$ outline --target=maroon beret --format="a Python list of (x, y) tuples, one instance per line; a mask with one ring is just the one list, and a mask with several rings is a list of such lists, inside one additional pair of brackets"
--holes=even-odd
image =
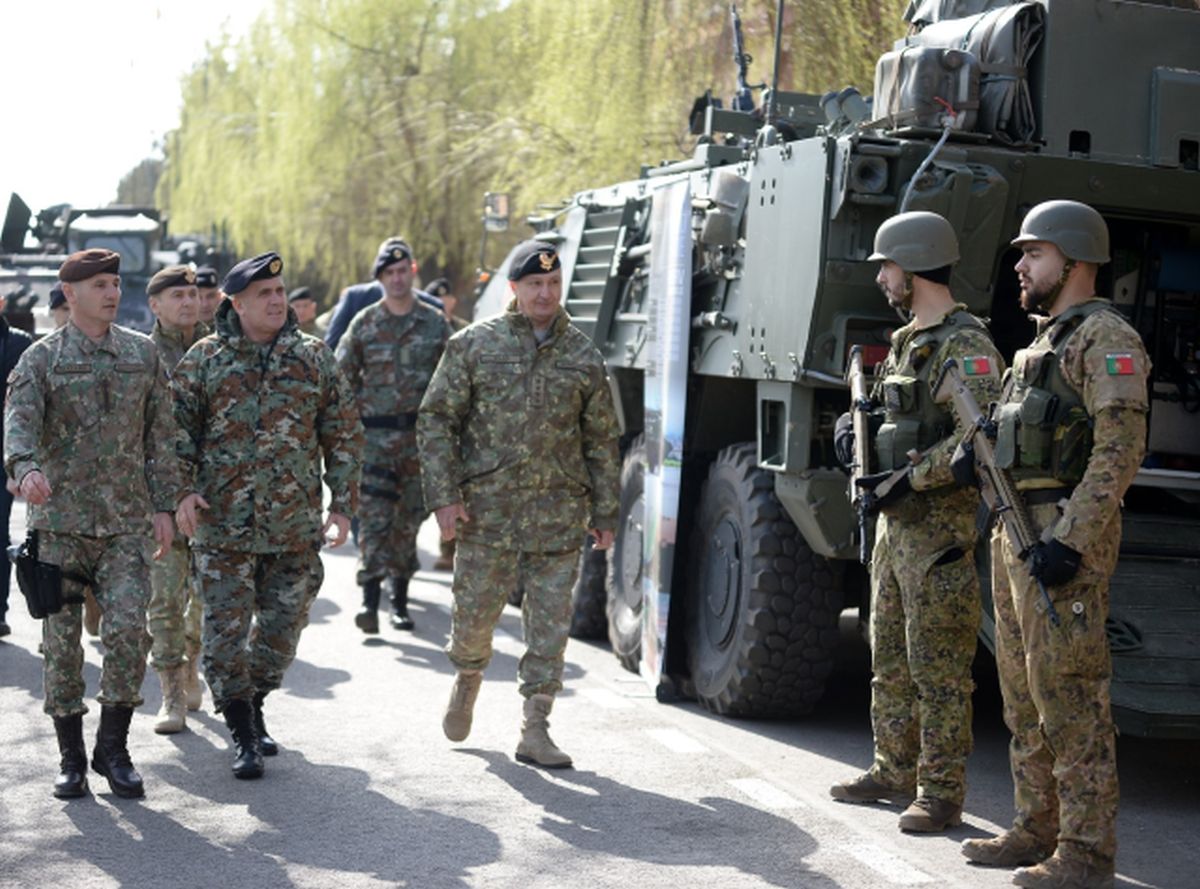
[(76, 252), (67, 257), (59, 269), (58, 276), (61, 281), (73, 283), (85, 280), (99, 274), (106, 273), (119, 274), (120, 254), (106, 249), (93, 248)]

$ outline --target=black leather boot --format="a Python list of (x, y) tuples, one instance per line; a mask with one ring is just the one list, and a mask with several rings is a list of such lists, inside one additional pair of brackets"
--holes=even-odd
[(132, 707), (109, 705), (102, 705), (101, 718), (91, 762), (92, 768), (107, 779), (111, 791), (120, 798), (140, 798), (144, 796), (143, 780), (132, 764), (127, 747), (128, 732), (133, 712)]
[(88, 766), (86, 746), (83, 737), (83, 714), (77, 714), (66, 717), (53, 717), (61, 757), (60, 764), (60, 774), (55, 780), (53, 793), (55, 797), (62, 799), (83, 797), (88, 794), (87, 770)]
[(363, 587), (363, 603), (361, 608), (355, 616), (355, 623), (365, 634), (375, 634), (379, 633), (378, 610), (381, 593), (381, 581), (377, 579), (367, 580)]
[(256, 779), (264, 774), (264, 761), (258, 746), (258, 741), (254, 725), (254, 716), (252, 704), (246, 700), (238, 699), (225, 704), (223, 713), (226, 724), (230, 730), (234, 743), (235, 759), (232, 768), (235, 777), (239, 779)]
[(410, 631), (414, 629), (414, 624), (407, 611), (407, 603), (409, 579), (405, 578), (393, 577), (392, 582), (391, 611), (390, 622), (393, 629)]
[(263, 712), (263, 703), (267, 692), (257, 692), (253, 700), (254, 725), (259, 743), (259, 748), (263, 756), (276, 756), (279, 751), (279, 745), (269, 734), (266, 727)]

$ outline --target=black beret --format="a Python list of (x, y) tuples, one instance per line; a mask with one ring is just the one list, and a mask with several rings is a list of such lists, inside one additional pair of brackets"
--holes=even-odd
[(398, 262), (412, 259), (412, 250), (406, 242), (397, 238), (387, 240), (381, 245), (374, 263), (373, 276), (377, 278), (382, 271), (389, 266)]
[(282, 260), (276, 252), (267, 252), (240, 262), (231, 269), (225, 277), (222, 288), (226, 295), (235, 295), (246, 289), (251, 282), (275, 277), (281, 274), (283, 266)]
[(59, 269), (58, 276), (61, 281), (73, 283), (85, 280), (99, 274), (106, 273), (119, 274), (120, 255), (113, 251), (101, 248), (92, 248), (73, 253), (65, 260)]
[(311, 293), (308, 287), (303, 286), (294, 289), (287, 295), (287, 301), (290, 303), (306, 299), (315, 301), (315, 297)]
[(446, 278), (436, 278), (427, 285), (424, 289), (427, 293), (439, 299), (452, 294), (450, 283)]
[(202, 266), (196, 270), (196, 283), (197, 287), (203, 289), (216, 288), (218, 285), (218, 279), (216, 270), (208, 266)]
[(508, 273), (509, 280), (515, 281), (531, 274), (545, 274), (561, 268), (561, 264), (555, 247), (544, 241), (528, 240), (517, 245), (513, 252)]
[(61, 282), (57, 282), (51, 287), (49, 298), (49, 308), (53, 310), (58, 308), (66, 303), (66, 299)]
[(189, 265), (173, 265), (164, 268), (155, 273), (150, 280), (147, 287), (147, 295), (153, 296), (169, 288), (195, 286), (197, 278), (195, 269)]

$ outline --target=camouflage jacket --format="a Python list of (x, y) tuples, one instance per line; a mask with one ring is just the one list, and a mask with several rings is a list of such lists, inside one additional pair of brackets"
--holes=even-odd
[(337, 361), (356, 396), (361, 415), (369, 426), (371, 418), (397, 417), (415, 415), (450, 335), (450, 330), (443, 314), (414, 298), (412, 311), (405, 315), (394, 315), (385, 305), (386, 300), (374, 303), (355, 316), (337, 348)]
[[(1119, 512), (1121, 500), (1137, 472), (1145, 452), (1148, 399), (1147, 381), (1151, 365), (1139, 333), (1114, 311), (1099, 311), (1088, 316), (1067, 338), (1061, 350), (1059, 366), (1065, 380), (1078, 392), (1092, 424), (1092, 446), (1082, 480), (1076, 485), (1055, 528), (1054, 537), (1080, 553), (1085, 553)], [(1071, 320), (1066, 312), (1053, 319), (1040, 319), (1037, 341), (1050, 336), (1056, 324)], [(1018, 352), (1014, 365), (1021, 360)]]
[(113, 324), (103, 341), (95, 343), (71, 322), (30, 346), (9, 376), (5, 421), (5, 467), (10, 477), (19, 481), (31, 470), (41, 470), (54, 490), (46, 504), (29, 506), (30, 528), (100, 537), (125, 533), (149, 534), (151, 513), (173, 511), (180, 489), (179, 469), (174, 452), (177, 436), (163, 364), (150, 338)]
[(362, 446), (362, 429), (349, 387), (338, 370), (332, 352), (321, 341), (298, 332), (293, 312), (273, 343), (261, 346), (245, 337), (231, 302), (222, 301), (215, 319), (216, 332), (195, 344), (180, 362), (171, 381), (175, 414), (183, 433), (178, 446), (187, 490), (199, 493), (208, 502), (192, 542), (195, 546), (260, 553), (302, 549), (320, 544), (322, 520), (321, 465), (324, 458), (324, 481), (333, 494), (329, 509), (347, 516), (355, 513)]
[(160, 320), (156, 318), (150, 336), (158, 348), (160, 357), (169, 378), (184, 355), (192, 345), (211, 332), (209, 326), (203, 322), (197, 322), (191, 338), (185, 341), (182, 330), (165, 328)]
[(571, 324), (561, 309), (547, 340), (538, 345), (530, 322), (511, 305), (505, 314), (474, 324), (452, 337), (421, 404), (418, 431), (426, 505), (431, 510), (462, 501), (471, 521), (458, 529), (465, 540), (521, 547), (525, 551), (564, 552), (580, 546), (587, 528), (615, 529), (618, 509), (618, 425), (602, 357), (586, 336)]

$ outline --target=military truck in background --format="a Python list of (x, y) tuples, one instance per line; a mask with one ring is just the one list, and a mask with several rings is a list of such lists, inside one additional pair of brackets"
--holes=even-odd
[[(565, 308), (605, 354), (624, 427), (620, 528), (608, 565), (606, 605), (609, 638), (621, 663), (650, 677), (661, 691), (689, 694), (719, 714), (781, 718), (808, 712), (824, 692), (844, 607), (868, 617), (868, 578), (857, 560), (855, 521), (831, 442), (835, 419), (849, 405), (844, 376), (851, 347), (860, 346), (870, 365), (884, 356), (899, 321), (873, 283), (877, 264), (867, 261), (877, 227), (902, 209), (940, 212), (959, 231), (962, 258), (950, 282), (955, 297), (986, 318), (1005, 357), (1032, 340), (1033, 324), (1020, 312), (1011, 241), (1028, 209), (1045, 199), (1076, 199), (1096, 207), (1109, 222), (1113, 261), (1102, 269), (1100, 287), (1142, 335), (1153, 362), (1147, 457), (1125, 500), (1123, 550), (1110, 590), (1114, 715), (1123, 733), (1151, 737), (1200, 737), (1200, 11), (1167, 2), (927, 0), (909, 6), (910, 33), (879, 60), (871, 98), (851, 88), (819, 97), (774, 89), (756, 111), (728, 110), (708, 94), (693, 108), (694, 155), (647, 169), (636, 179), (583, 191), (530, 221), (537, 236), (557, 243), (563, 263)], [(503, 265), (477, 306), (476, 318), (502, 308)], [(983, 640), (990, 648), (995, 630), (985, 587)]]
[(116, 322), (147, 333), (153, 325), (145, 291), (150, 278), (162, 267), (181, 262), (212, 263), (213, 251), (195, 238), (169, 240), (166, 226), (156, 208), (136, 206), (113, 206), (86, 210), (62, 203), (38, 212), (37, 217), (15, 192), (10, 198), (0, 238), (0, 292), (12, 304), (32, 310), (39, 333), (53, 328), (47, 314), (49, 291), (57, 279), (57, 270), (66, 256), (75, 251), (92, 248), (105, 248), (121, 253), (122, 297)]

